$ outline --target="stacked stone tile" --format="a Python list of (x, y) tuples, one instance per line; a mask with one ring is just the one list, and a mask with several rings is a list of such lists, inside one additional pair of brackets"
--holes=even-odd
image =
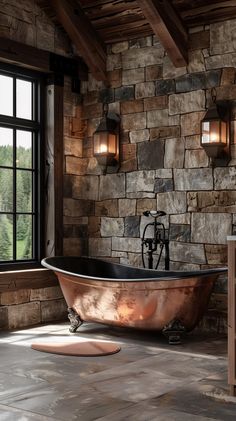
[[(84, 227), (81, 243), (85, 247), (69, 248), (73, 254), (83, 253), (98, 257), (104, 257), (123, 263), (141, 265), (141, 236), (147, 219), (142, 214), (144, 210), (160, 209), (168, 213), (163, 221), (169, 230), (171, 265), (173, 269), (195, 269), (227, 264), (226, 237), (234, 232), (236, 203), (235, 166), (235, 121), (232, 122), (231, 160), (227, 167), (212, 167), (206, 154), (200, 145), (200, 122), (204, 115), (207, 106), (211, 105), (211, 89), (215, 88), (218, 99), (232, 100), (233, 108), (233, 121), (235, 117), (234, 102), (236, 98), (235, 69), (236, 45), (232, 38), (236, 20), (195, 28), (190, 35), (189, 62), (187, 67), (177, 69), (173, 66), (156, 36), (143, 39), (115, 44), (108, 47), (107, 71), (110, 85), (107, 89), (102, 82), (97, 82), (90, 76), (89, 81), (82, 84), (83, 96), (83, 121), (88, 127), (83, 139), (83, 158), (87, 164), (86, 175), (73, 175), (72, 166), (68, 165), (66, 176), (74, 209), (74, 217), (79, 216)], [(92, 135), (102, 115), (102, 102), (109, 102), (109, 111), (118, 113), (121, 117), (121, 165), (118, 173), (103, 175), (93, 156), (92, 145)], [(87, 229), (88, 243), (84, 245), (84, 234)], [(77, 159), (78, 171), (85, 166)]]

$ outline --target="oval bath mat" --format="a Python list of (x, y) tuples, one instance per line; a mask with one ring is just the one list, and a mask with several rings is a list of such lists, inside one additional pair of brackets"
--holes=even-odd
[(38, 351), (56, 354), (71, 356), (100, 356), (113, 354), (119, 352), (121, 348), (117, 344), (113, 343), (96, 341), (72, 342), (45, 343), (32, 343), (31, 348)]

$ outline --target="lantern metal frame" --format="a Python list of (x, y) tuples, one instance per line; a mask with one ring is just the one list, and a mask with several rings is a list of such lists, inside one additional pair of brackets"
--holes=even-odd
[[(203, 148), (208, 156), (211, 160), (213, 164), (222, 165), (227, 164), (230, 158), (230, 135), (231, 107), (229, 101), (216, 101), (216, 96), (212, 94), (212, 100), (213, 104), (206, 112), (205, 116), (201, 121), (200, 143)], [(204, 142), (203, 137), (204, 136), (203, 129), (204, 123), (209, 123), (210, 130), (213, 122), (218, 123), (218, 134), (215, 141)], [(224, 131), (225, 139), (222, 138), (223, 133)], [(211, 134), (209, 131), (209, 137)]]
[[(103, 116), (98, 126), (93, 135), (93, 155), (97, 160), (100, 165), (106, 168), (110, 166), (115, 167), (113, 166), (119, 167), (119, 127), (120, 119), (118, 115), (113, 113), (108, 113), (108, 104), (103, 104)], [(113, 142), (115, 142), (114, 152), (109, 152), (109, 135), (113, 136)], [(97, 136), (101, 138), (101, 151), (99, 152), (95, 150), (97, 140), (96, 137)], [(102, 135), (104, 144), (104, 138), (107, 137), (106, 142), (106, 150), (102, 150)]]

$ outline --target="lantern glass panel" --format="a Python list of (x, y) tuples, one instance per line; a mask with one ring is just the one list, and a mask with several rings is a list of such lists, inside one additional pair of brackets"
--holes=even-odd
[(109, 146), (109, 154), (111, 154), (115, 156), (116, 154), (116, 136), (117, 138), (116, 134), (112, 133), (109, 133), (109, 144), (108, 142)]
[(227, 144), (227, 123), (224, 121), (222, 121), (221, 124), (221, 142), (225, 144)]
[(108, 154), (108, 139), (109, 133), (107, 132), (98, 132), (94, 134), (94, 155)]

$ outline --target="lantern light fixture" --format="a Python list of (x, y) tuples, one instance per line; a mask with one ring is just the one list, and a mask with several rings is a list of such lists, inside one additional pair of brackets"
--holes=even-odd
[(229, 160), (230, 131), (230, 105), (229, 101), (216, 101), (215, 89), (211, 91), (212, 97), (212, 106), (207, 110), (205, 115), (201, 122), (201, 145), (205, 150), (208, 156), (214, 162), (219, 159), (222, 161), (221, 164)]
[(119, 167), (119, 127), (120, 119), (118, 115), (113, 113), (108, 113), (108, 104), (104, 103), (103, 106), (103, 116), (93, 136), (93, 154), (96, 159), (101, 166), (105, 167), (105, 172), (109, 166), (113, 166)]

